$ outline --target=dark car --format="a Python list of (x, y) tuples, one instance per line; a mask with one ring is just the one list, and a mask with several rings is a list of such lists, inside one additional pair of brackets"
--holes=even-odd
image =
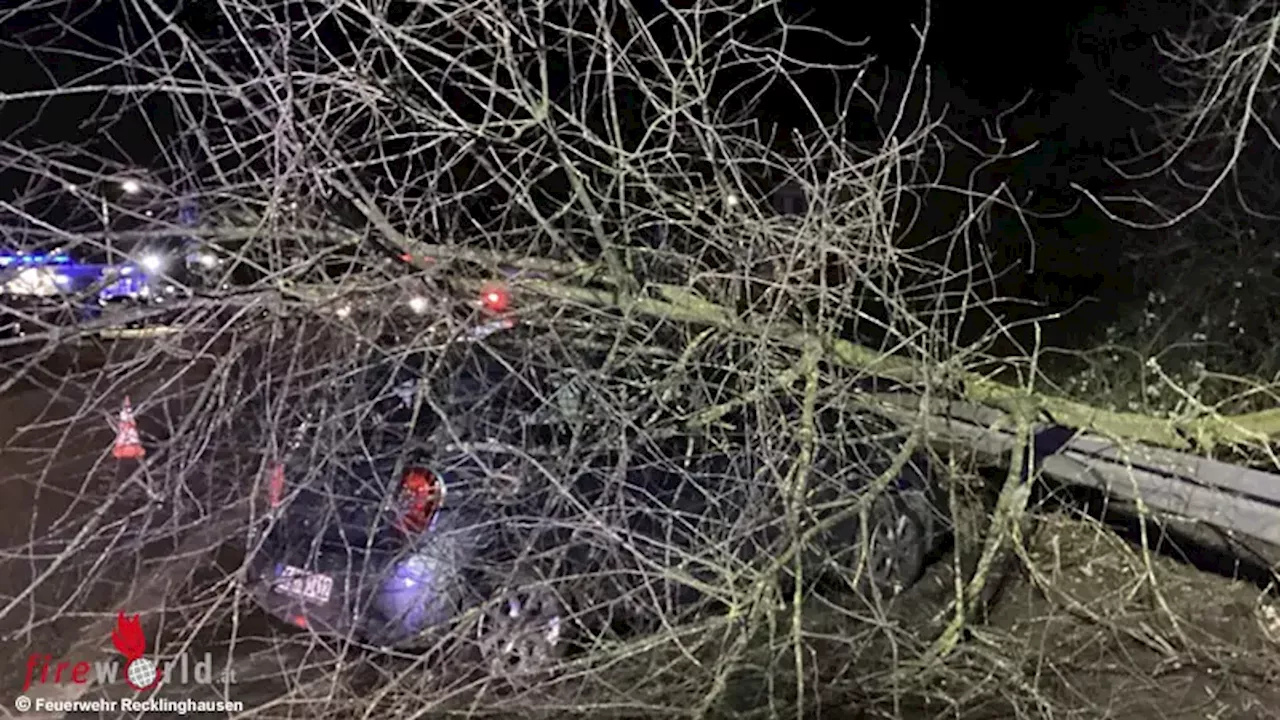
[[(583, 384), (553, 370), (520, 372), (498, 355), (477, 349), (449, 362), (385, 362), (338, 386), (372, 399), (359, 422), (347, 425), (347, 440), (321, 441), (300, 426), (295, 457), (273, 470), (264, 484), (272, 511), (249, 561), (249, 584), (255, 601), (279, 619), (326, 634), (343, 634), (379, 646), (424, 647), (443, 636), (471, 638), (495, 671), (529, 671), (605, 635), (623, 636), (717, 612), (732, 612), (735, 600), (771, 575), (786, 583), (834, 583), (865, 597), (889, 597), (917, 579), (943, 532), (935, 477), (924, 455), (905, 453), (901, 429), (873, 414), (824, 408), (818, 415), (825, 430), (801, 487), (792, 471), (797, 448), (753, 427), (786, 422), (787, 404), (734, 412), (711, 433), (672, 423), (643, 429), (590, 416), (596, 401)], [(806, 538), (797, 559), (787, 554), (798, 533)], [(876, 483), (886, 492), (867, 492)]]

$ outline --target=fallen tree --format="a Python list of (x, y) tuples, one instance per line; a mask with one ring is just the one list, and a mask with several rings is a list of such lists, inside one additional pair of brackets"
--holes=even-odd
[[(1001, 680), (984, 692), (1020, 707), (1036, 674), (975, 650), (965, 639), (1004, 562), (1026, 537), (1030, 492), (1017, 457), (1003, 476), (994, 514), (983, 512), (968, 457), (946, 456), (948, 513), (963, 506), (981, 520), (958, 528), (940, 621), (905, 622), (886, 607), (863, 608), (827, 592), (786, 592), (768, 571), (794, 563), (817, 529), (797, 527), (814, 454), (843, 442), (845, 431), (814, 424), (815, 409), (853, 406), (867, 378), (890, 378), (929, 398), (960, 397), (1009, 410), (1023, 435), (1037, 414), (1108, 436), (1176, 447), (1263, 443), (1273, 432), (1273, 416), (1149, 418), (1041, 395), (1035, 373), (1018, 386), (986, 377), (983, 351), (1006, 324), (993, 304), (979, 231), (991, 207), (1017, 208), (1000, 184), (975, 171), (957, 182), (945, 169), (955, 154), (982, 155), (975, 167), (1017, 151), (997, 136), (984, 148), (947, 139), (920, 63), (899, 74), (858, 59), (834, 68), (795, 40), (824, 41), (776, 3), (705, 3), (646, 11), (628, 5), (461, 3), (384, 7), (345, 1), (332, 7), (222, 3), (171, 16), (139, 10), (153, 37), (100, 60), (130, 77), (101, 91), (108, 97), (161, 97), (178, 119), (140, 197), (90, 196), (90, 211), (49, 218), (42, 195), (114, 180), (129, 169), (58, 148), (6, 147), (9, 164), (44, 183), (9, 211), (7, 226), (84, 252), (133, 253), (147, 243), (181, 235), (224, 259), (216, 278), (191, 301), (175, 303), (179, 332), (71, 379), (96, 391), (71, 403), (79, 424), (104, 412), (100, 397), (134, 388), (162, 356), (178, 356), (207, 373), (199, 386), (173, 390), (190, 410), (155, 425), (164, 446), (122, 482), (102, 478), (67, 488), (54, 468), (78, 437), (64, 418), (45, 422), (61, 435), (15, 478), (40, 508), (54, 495), (96, 505), (93, 523), (69, 510), (13, 536), (6, 558), (40, 572), (5, 605), (6, 637), (37, 650), (53, 625), (98, 617), (106, 606), (56, 582), (69, 567), (103, 581), (123, 575), (116, 598), (156, 600), (160, 578), (172, 580), (154, 618), (165, 622), (164, 648), (217, 647), (232, 657), (244, 643), (266, 638), (263, 708), (295, 706), (316, 713), (517, 715), (795, 714), (852, 702), (892, 716), (907, 698), (967, 707), (982, 703), (956, 689), (986, 671)], [(434, 352), (487, 317), (473, 300), (492, 283), (504, 284), (526, 343), (502, 356), (516, 379), (552, 364), (598, 413), (578, 428), (591, 441), (555, 457), (551, 478), (569, 475), (598, 445), (627, 448), (695, 427), (718, 441), (736, 409), (752, 409), (749, 437), (783, 457), (767, 474), (786, 511), (790, 544), (749, 573), (719, 535), (704, 543), (727, 612), (694, 622), (674, 621), (638, 638), (587, 637), (583, 655), (534, 688), (500, 677), (451, 674), (437, 655), (398, 653), (266, 625), (243, 590), (268, 466), (288, 451), (304, 452), (315, 472), (292, 482), (324, 491), (380, 400), (335, 391), (383, 358)], [(177, 557), (124, 572), (99, 561), (190, 536)], [(835, 103), (823, 104), (796, 81), (808, 73), (850, 81)], [(42, 339), (51, 353), (100, 327), (50, 328)], [(857, 513), (893, 480), (885, 471), (845, 503)], [(238, 527), (217, 526), (217, 539), (197, 532), (225, 507), (244, 511)], [(769, 102), (804, 108), (778, 133), (766, 117)], [(916, 216), (941, 197), (952, 200), (941, 221), (917, 227)], [(132, 398), (144, 417), (166, 416), (159, 394)], [(974, 318), (990, 328), (975, 342), (959, 342), (957, 328)], [(395, 291), (408, 282), (429, 310), (410, 312)], [(97, 199), (134, 225), (100, 227)], [(297, 449), (292, 433), (315, 424), (324, 439)], [(620, 501), (589, 511), (622, 515), (637, 508)], [(304, 679), (298, 669), (317, 654), (324, 671)], [(175, 222), (175, 209), (195, 205), (199, 222)], [(920, 428), (907, 426), (906, 451), (921, 445)], [(81, 92), (66, 83), (46, 89), (48, 98)], [(41, 360), (23, 356), (9, 365), (19, 374)], [(582, 526), (610, 525), (585, 511)], [(851, 136), (860, 118), (875, 131)], [(29, 447), (21, 432), (5, 450)], [(655, 583), (678, 572), (650, 569)]]

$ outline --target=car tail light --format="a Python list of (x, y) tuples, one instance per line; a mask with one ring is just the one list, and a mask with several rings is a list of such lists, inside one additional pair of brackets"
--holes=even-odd
[(401, 485), (401, 504), (402, 512), (398, 525), (402, 531), (411, 534), (422, 533), (428, 529), (435, 514), (442, 504), (444, 497), (444, 484), (435, 474), (425, 468), (409, 468), (405, 473)]
[(272, 468), (269, 475), (267, 485), (267, 490), (269, 507), (276, 508), (282, 503), (285, 492), (285, 481), (283, 463), (275, 463)]
[(500, 313), (506, 311), (510, 305), (511, 300), (509, 291), (505, 287), (494, 284), (484, 286), (481, 290), (480, 302), (483, 308), (491, 312)]

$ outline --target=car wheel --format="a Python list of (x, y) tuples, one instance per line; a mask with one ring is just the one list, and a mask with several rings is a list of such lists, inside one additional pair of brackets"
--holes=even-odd
[(916, 581), (923, 571), (928, 542), (926, 525), (905, 503), (884, 495), (876, 501), (871, 510), (865, 573), (870, 582), (880, 591), (891, 596), (896, 595)]
[(856, 515), (844, 518), (818, 535), (806, 551), (808, 565), (818, 571), (815, 575), (806, 571), (806, 576), (824, 585), (831, 583), (861, 595), (871, 593), (894, 596), (915, 582), (922, 574), (929, 549), (929, 525), (902, 495), (890, 491), (875, 499), (868, 511), (867, 544), (864, 549), (860, 518)]
[(487, 606), (479, 624), (479, 642), (484, 661), (492, 676), (519, 683), (553, 666), (564, 655), (565, 643), (563, 635), (564, 614), (561, 605), (549, 588), (540, 584), (503, 592)]

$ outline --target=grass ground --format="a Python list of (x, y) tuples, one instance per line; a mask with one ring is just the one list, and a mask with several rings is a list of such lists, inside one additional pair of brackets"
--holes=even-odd
[[(1113, 409), (1135, 411), (1159, 416), (1193, 411), (1214, 411), (1225, 414), (1250, 412), (1280, 406), (1280, 317), (1275, 310), (1280, 301), (1280, 241), (1266, 242), (1254, 237), (1241, 239), (1219, 238), (1183, 244), (1170, 252), (1157, 247), (1147, 249), (1118, 271), (1132, 276), (1132, 284), (1141, 294), (1123, 301), (1115, 298), (1105, 314), (1090, 314), (1088, 309), (1060, 321), (1054, 344), (1064, 349), (1051, 351), (1043, 367), (1066, 395)], [(1092, 323), (1089, 317), (1106, 318)]]

